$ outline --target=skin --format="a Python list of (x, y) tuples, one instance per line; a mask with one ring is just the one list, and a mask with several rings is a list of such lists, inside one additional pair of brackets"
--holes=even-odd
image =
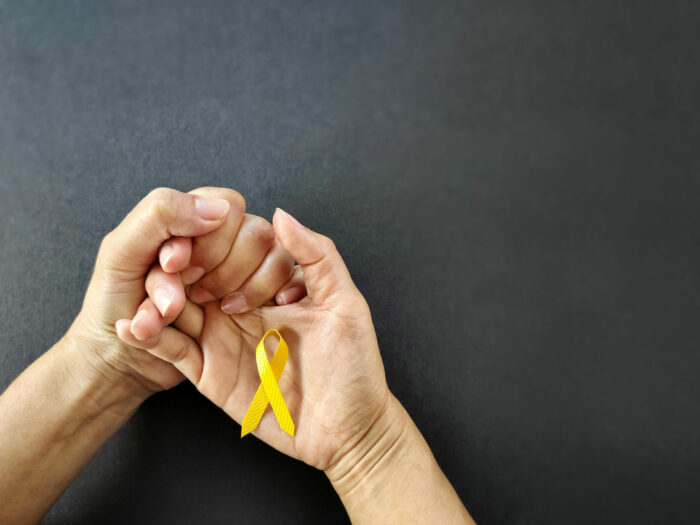
[[(146, 343), (137, 341), (127, 329), (129, 319), (119, 321), (119, 335), (127, 342), (175, 365), (206, 396), (235, 420), (240, 423), (260, 382), (255, 362), (254, 348), (267, 330), (274, 327), (280, 331), (292, 350), (279, 385), (296, 426), (295, 436), (291, 437), (280, 429), (272, 410), (268, 409), (253, 434), (278, 450), (325, 472), (344, 503), (353, 523), (470, 523), (471, 519), (440, 469), (415, 425), (388, 388), (368, 305), (354, 284), (341, 257), (330, 239), (306, 228), (285, 212), (277, 210), (273, 219), (274, 231), (279, 242), (298, 262), (308, 296), (296, 303), (280, 306), (264, 306), (232, 315), (226, 314), (216, 300), (241, 284), (240, 279), (225, 287), (226, 278), (204, 276), (200, 283), (217, 283), (216, 290), (210, 285), (203, 286), (211, 292), (203, 309), (189, 301), (175, 324), (179, 331), (177, 344), (154, 337)], [(269, 359), (276, 345), (270, 344), (267, 349)], [(166, 274), (155, 270), (161, 280)]]
[[(257, 218), (246, 219), (244, 200), (230, 189), (204, 188), (188, 194), (160, 188), (148, 195), (102, 243), (83, 308), (66, 335), (15, 380), (0, 398), (0, 468), (0, 523), (30, 523), (38, 521), (92, 456), (150, 394), (176, 385), (186, 376), (205, 395), (240, 422), (259, 382), (253, 356), (256, 343), (268, 327), (279, 328), (292, 352), (279, 384), (298, 429), (294, 439), (282, 433), (269, 409), (254, 434), (281, 451), (325, 471), (354, 522), (391, 523), (419, 522), (472, 523), (470, 518), (409, 416), (388, 390), (367, 303), (358, 292), (331, 241), (307, 229), (279, 210), (275, 215), (272, 235)], [(221, 308), (240, 305), (241, 295), (244, 299), (243, 313), (229, 315)]]
[[(148, 294), (139, 307), (128, 328), (137, 340), (146, 341), (158, 335), (161, 329), (173, 322), (183, 309), (187, 294), (190, 299), (197, 296), (211, 299), (215, 293), (219, 297), (231, 295), (242, 299), (244, 308), (255, 308), (267, 302), (293, 302), (303, 297), (306, 293), (299, 269), (294, 267), (293, 259), (275, 239), (272, 225), (263, 218), (244, 213), (245, 202), (239, 193), (231, 189), (204, 187), (190, 193), (202, 197), (222, 199), (229, 203), (230, 211), (218, 229), (201, 236), (193, 238), (178, 236), (164, 242), (159, 253), (159, 264), (153, 265), (144, 283)], [(230, 306), (230, 298), (224, 297), (224, 306)]]
[[(0, 523), (35, 523), (39, 520), (101, 445), (125, 422), (149, 395), (176, 386), (185, 378), (172, 364), (124, 343), (117, 337), (115, 323), (120, 318), (133, 315), (146, 298), (147, 276), (170, 239), (185, 239), (189, 242), (176, 241), (182, 248), (195, 239), (215, 238), (213, 234), (221, 228), (230, 244), (237, 235), (245, 214), (245, 204), (241, 196), (231, 190), (202, 191), (208, 194), (226, 195), (225, 200), (201, 200), (196, 196), (160, 188), (153, 191), (137, 205), (117, 228), (106, 236), (101, 245), (82, 309), (66, 334), (16, 379), (0, 397), (0, 518)], [(172, 269), (196, 254), (199, 245), (195, 242), (189, 250), (175, 256), (175, 261), (164, 261)], [(182, 307), (186, 299), (183, 294), (175, 296), (166, 313)], [(271, 291), (266, 300), (274, 298), (276, 291)], [(285, 273), (295, 272), (291, 264)]]

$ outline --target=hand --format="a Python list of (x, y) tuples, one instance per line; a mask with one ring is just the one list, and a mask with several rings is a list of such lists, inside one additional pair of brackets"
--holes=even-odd
[[(326, 470), (355, 448), (368, 431), (395, 403), (388, 389), (368, 306), (355, 286), (340, 256), (331, 240), (304, 227), (283, 211), (278, 210), (273, 218), (274, 230), (280, 243), (300, 264), (308, 296), (299, 302), (282, 306), (264, 306), (228, 316), (217, 302), (208, 302), (203, 310), (189, 301), (174, 324), (179, 330), (169, 326), (147, 345), (135, 338), (126, 319), (118, 324), (118, 335), (128, 344), (148, 350), (154, 356), (173, 363), (200, 391), (234, 419), (240, 423), (260, 382), (255, 362), (255, 347), (268, 328), (277, 328), (289, 344), (290, 356), (279, 384), (297, 428), (293, 438), (281, 431), (271, 410), (267, 410), (254, 434), (279, 450), (320, 469)], [(223, 293), (228, 289), (224, 286), (215, 291)]]
[[(250, 300), (243, 312), (229, 315), (222, 310), (231, 308), (231, 295), (220, 303), (215, 300), (237, 288), (236, 272), (214, 270), (215, 277), (206, 276), (189, 291), (195, 300), (207, 301), (203, 308), (187, 300), (176, 322), (146, 341), (139, 341), (130, 329), (134, 321), (120, 320), (116, 326), (121, 339), (175, 365), (198, 389), (234, 419), (240, 423), (260, 382), (255, 361), (255, 347), (268, 328), (277, 328), (289, 344), (291, 354), (278, 384), (297, 428), (293, 438), (280, 429), (272, 411), (267, 409), (254, 434), (280, 451), (325, 471), (354, 523), (474, 523), (434, 459), (427, 444), (403, 408), (388, 389), (368, 306), (354, 285), (332, 241), (304, 227), (280, 209), (273, 218), (274, 231), (280, 244), (298, 261), (303, 275), (296, 271), (282, 289), (288, 291), (304, 285), (309, 295), (293, 305), (255, 307)], [(238, 295), (255, 297), (254, 289), (267, 287), (267, 294), (282, 282), (282, 276), (265, 270), (263, 266), (238, 288)], [(162, 270), (154, 269), (155, 280), (167, 278)]]
[[(147, 296), (142, 302), (133, 318), (118, 321), (116, 330), (127, 331), (139, 342), (139, 348), (151, 347), (157, 344), (178, 344), (177, 330), (168, 326), (173, 323), (186, 329), (190, 324), (194, 325), (191, 330), (201, 331), (203, 312), (191, 299), (201, 303), (211, 302), (224, 296), (222, 307), (225, 311), (234, 312), (246, 311), (265, 304), (275, 304), (273, 299), (282, 304), (297, 301), (307, 294), (300, 271), (289, 254), (277, 241), (271, 224), (263, 218), (248, 214), (230, 214), (218, 229), (200, 237), (173, 237), (162, 245), (159, 255), (160, 264), (154, 264), (145, 280)], [(203, 197), (228, 200), (236, 209), (244, 207), (240, 194), (227, 188), (200, 188), (190, 193)], [(185, 315), (179, 317), (184, 309)]]
[[(169, 313), (181, 308), (185, 301), (183, 284), (178, 274), (164, 274), (157, 263), (159, 256), (166, 268), (183, 269), (183, 279), (197, 279), (205, 272), (217, 268), (223, 260), (240, 260), (240, 251), (247, 264), (235, 266), (239, 277), (245, 279), (260, 266), (272, 266), (279, 275), (285, 275), (282, 285), (293, 273), (293, 261), (288, 254), (269, 249), (274, 242), (272, 226), (263, 219), (245, 214), (245, 202), (242, 196), (233, 190), (221, 188), (201, 188), (187, 195), (164, 187), (151, 192), (103, 242), (98, 256), (95, 270), (81, 311), (67, 336), (92, 349), (86, 356), (94, 369), (119, 387), (139, 391), (144, 395), (173, 387), (185, 378), (172, 364), (143, 351), (135, 351), (116, 337), (115, 321), (132, 314), (138, 305), (141, 314), (131, 327), (136, 335), (147, 338), (149, 329), (158, 331), (174, 319)], [(153, 292), (165, 315), (165, 319), (144, 292), (144, 286)], [(276, 290), (259, 299), (265, 302), (275, 295)], [(207, 217), (220, 216), (214, 219), (202, 219), (197, 210)], [(221, 239), (236, 240), (232, 250), (231, 241), (227, 243)], [(201, 269), (193, 264), (202, 264)]]
[(163, 242), (173, 236), (197, 236), (204, 235), (220, 227), (227, 217), (242, 217), (244, 210), (243, 200), (233, 203), (225, 200), (204, 198), (164, 188), (158, 188), (149, 193), (127, 216), (118, 227), (107, 235), (101, 244), (92, 278), (81, 310), (65, 338), (75, 342), (75, 346), (88, 350), (84, 356), (90, 370), (118, 388), (144, 396), (156, 391), (169, 388), (180, 382), (183, 377), (173, 366), (145, 352), (136, 353), (120, 341), (114, 328), (115, 321), (131, 314), (143, 299), (146, 275), (156, 259)]
[[(244, 215), (243, 198), (232, 190), (204, 190), (195, 195), (159, 188), (149, 194), (102, 243), (83, 307), (67, 334), (20, 375), (0, 397), (0, 493), (3, 497), (0, 513), (0, 523), (37, 522), (95, 452), (133, 413), (147, 396), (155, 391), (172, 387), (184, 378), (173, 365), (145, 352), (126, 345), (116, 336), (114, 325), (117, 320), (133, 313), (145, 297), (147, 274), (160, 253), (166, 266), (179, 264), (185, 257), (196, 262), (198, 247), (215, 239), (215, 232), (223, 231), (227, 239), (245, 238), (248, 252), (260, 254), (251, 269), (239, 268), (243, 280), (258, 267), (274, 267), (288, 276), (293, 273), (293, 260), (259, 246), (274, 238), (271, 225), (262, 219)], [(167, 257), (170, 244), (191, 249), (184, 254), (176, 250)], [(228, 252), (229, 243), (220, 257), (232, 257)], [(215, 199), (203, 193), (218, 193)], [(209, 257), (217, 251), (206, 250)]]
[[(325, 470), (354, 523), (471, 523), (471, 519), (433, 458), (425, 441), (387, 388), (369, 311), (331, 241), (303, 227), (281, 210), (274, 215), (274, 230), (283, 248), (266, 251), (257, 266), (246, 250), (236, 255), (245, 237), (242, 199), (225, 200), (161, 189), (151, 192), (102, 243), (84, 306), (67, 335), (26, 369), (0, 397), (0, 490), (9, 502), (0, 509), (0, 521), (38, 521), (104, 441), (125, 422), (149, 393), (175, 385), (184, 375), (236, 420), (241, 421), (259, 381), (252, 350), (267, 328), (277, 327), (288, 340), (292, 354), (279, 383), (298, 427), (294, 439), (281, 431), (269, 410), (254, 433), (286, 454)], [(215, 299), (202, 308), (184, 299), (184, 281), (193, 280), (212, 267), (197, 285)], [(221, 246), (213, 232), (221, 227), (232, 244), (222, 244), (220, 264), (211, 267), (205, 251), (198, 255), (195, 246), (212, 243), (210, 255)], [(310, 297), (286, 306), (255, 306), (276, 294), (277, 303), (286, 303), (287, 297), (301, 294), (305, 283)], [(119, 318), (134, 312), (141, 302), (141, 322)], [(141, 341), (135, 334), (155, 328), (156, 335)], [(169, 278), (174, 284), (163, 304), (163, 287)], [(155, 262), (160, 247), (162, 265), (175, 273), (165, 273)], [(304, 282), (291, 264), (292, 255), (300, 264)], [(216, 294), (229, 294), (237, 287), (238, 293), (219, 303)], [(237, 305), (238, 314), (228, 315), (221, 310)], [(182, 310), (173, 327), (164, 323)], [(249, 224), (258, 224), (262, 233), (265, 222), (251, 218)], [(211, 297), (189, 290), (200, 301)], [(281, 293), (273, 290), (282, 283)]]

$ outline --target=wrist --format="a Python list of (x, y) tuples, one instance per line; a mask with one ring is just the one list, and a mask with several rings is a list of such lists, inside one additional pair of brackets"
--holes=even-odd
[(102, 444), (117, 431), (138, 407), (140, 399), (129, 391), (116, 388), (86, 360), (86, 351), (70, 331), (49, 350), (44, 353), (16, 378), (0, 397), (0, 466), (0, 493), (4, 497), (0, 508), (0, 523), (38, 523), (43, 515)]
[(361, 487), (365, 488), (380, 484), (396, 470), (409, 444), (410, 438), (409, 434), (413, 426), (409, 416), (395, 397), (390, 394), (383, 410), (363, 436), (352, 448), (330, 466), (325, 472), (335, 490), (343, 501), (351, 494)]
[(130, 416), (145, 399), (153, 393), (127, 371), (111, 362), (109, 356), (116, 352), (115, 347), (120, 344), (107, 336), (101, 337), (85, 329), (79, 318), (60, 341), (55, 345), (54, 350), (60, 353), (65, 372), (76, 392), (83, 402), (101, 412), (111, 412), (121, 416)]
[(453, 488), (437, 464), (427, 444), (408, 414), (394, 397), (390, 395), (390, 400), (385, 411), (354, 448), (325, 472), (347, 511), (352, 523), (439, 523), (474, 524)]

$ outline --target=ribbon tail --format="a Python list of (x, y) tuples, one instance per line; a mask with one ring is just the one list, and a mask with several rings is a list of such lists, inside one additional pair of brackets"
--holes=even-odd
[(277, 383), (270, 380), (271, 378), (271, 371), (267, 370), (265, 371), (270, 373), (266, 374), (262, 379), (262, 385), (279, 424), (283, 431), (294, 437), (295, 426)]
[(268, 399), (261, 383), (247, 411), (241, 424), (241, 437), (243, 437), (256, 429), (264, 413), (268, 403)]

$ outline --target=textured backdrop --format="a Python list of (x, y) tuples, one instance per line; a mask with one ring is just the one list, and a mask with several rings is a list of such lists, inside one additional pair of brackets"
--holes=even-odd
[[(699, 116), (699, 2), (571, 2), (535, 0), (436, 2), (313, 1), (123, 2), (0, 1), (0, 389), (62, 335), (78, 311), (100, 240), (150, 188), (166, 186), (187, 190), (204, 185), (231, 186), (245, 195), (251, 211), (269, 218), (277, 205), (334, 239), (372, 309), (390, 386), (421, 427), (437, 458), (477, 521), (484, 523), (700, 522), (700, 391), (697, 323), (700, 310)], [(323, 474), (278, 453), (253, 438), (239, 440), (239, 426), (186, 385), (153, 397), (101, 450), (47, 516), (46, 523), (343, 523), (348, 519)]]

